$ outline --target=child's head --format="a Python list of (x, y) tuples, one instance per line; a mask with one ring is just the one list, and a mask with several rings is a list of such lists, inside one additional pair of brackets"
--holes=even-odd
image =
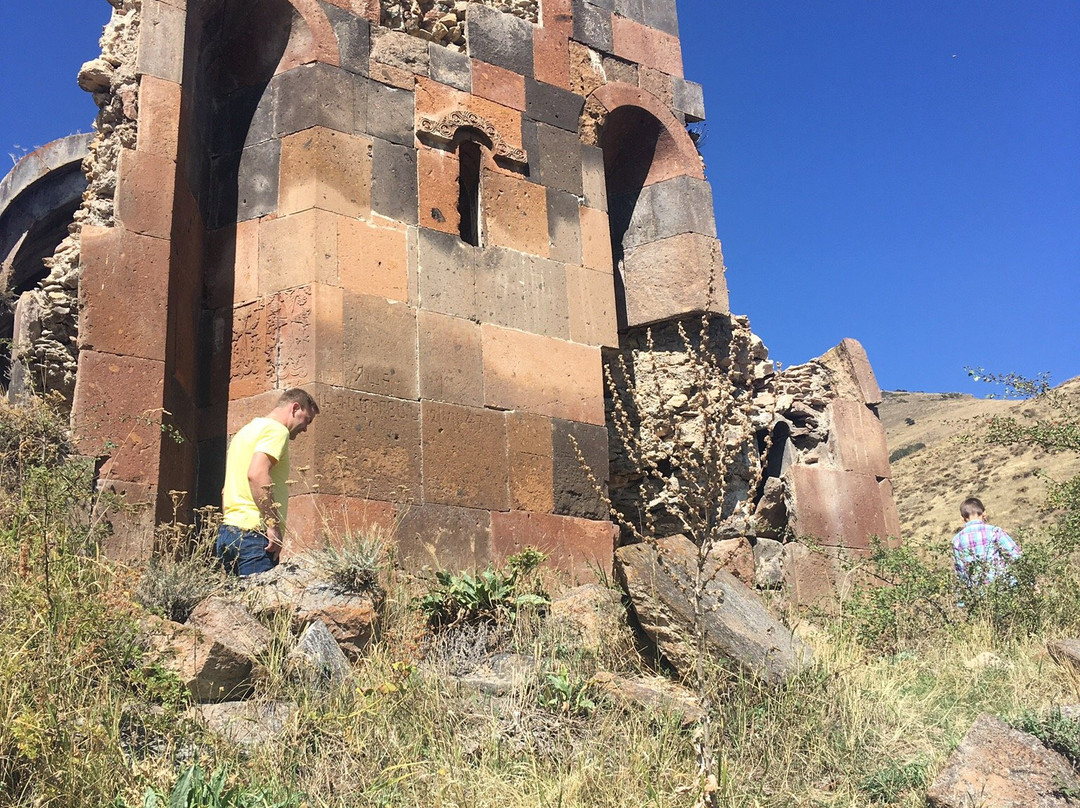
[(985, 514), (985, 509), (982, 502), (977, 498), (972, 497), (963, 501), (960, 507), (961, 514), (965, 521), (969, 521), (973, 519), (981, 518)]

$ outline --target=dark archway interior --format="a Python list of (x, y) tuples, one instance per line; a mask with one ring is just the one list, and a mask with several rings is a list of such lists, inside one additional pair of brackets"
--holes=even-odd
[[(246, 145), (257, 137), (263, 140), (274, 137), (274, 75), (287, 47), (299, 14), (288, 0), (216, 0), (189, 10), (181, 131), (180, 175), (186, 178), (208, 236), (216, 245), (213, 261), (199, 260), (192, 267), (226, 268), (215, 277), (200, 277), (191, 299), (199, 335), (198, 355), (194, 359), (194, 408), (200, 413), (198, 428), (199, 445), (194, 469), (196, 506), (219, 504), (227, 436), (227, 402), (231, 370), (228, 356), (215, 355), (232, 343), (231, 317), (215, 317), (212, 307), (233, 299), (236, 224), (238, 219), (241, 160)], [(214, 334), (215, 325), (225, 322), (225, 334)], [(211, 286), (215, 289), (214, 301), (208, 297)], [(204, 244), (204, 256), (210, 252)]]
[(620, 268), (624, 253), (623, 240), (631, 221), (641, 193), (652, 168), (663, 129), (661, 122), (653, 115), (640, 107), (626, 106), (612, 111), (606, 118), (601, 135), (600, 145), (603, 150), (609, 214), (609, 221), (614, 267), (617, 317), (620, 332), (626, 329), (625, 288)]

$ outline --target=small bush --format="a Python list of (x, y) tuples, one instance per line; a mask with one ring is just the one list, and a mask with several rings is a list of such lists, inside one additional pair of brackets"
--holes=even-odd
[(926, 788), (928, 776), (928, 765), (923, 759), (904, 763), (890, 763), (885, 767), (866, 776), (859, 782), (859, 790), (866, 794), (874, 803), (895, 803), (907, 792), (917, 792)]
[(469, 623), (490, 622), (499, 624), (515, 621), (519, 609), (530, 606), (539, 608), (549, 605), (549, 598), (538, 586), (526, 587), (526, 580), (544, 558), (543, 554), (530, 548), (508, 559), (507, 569), (488, 568), (476, 575), (464, 572), (454, 574), (446, 571), (436, 571), (437, 586), (419, 601), (419, 608), (433, 627), (439, 628)]
[(551, 711), (572, 715), (589, 716), (597, 707), (597, 702), (594, 697), (595, 686), (589, 679), (570, 673), (565, 668), (556, 673), (548, 673), (543, 678), (537, 694), (537, 703), (543, 708)]
[(894, 463), (903, 458), (913, 454), (925, 448), (925, 444), (921, 442), (908, 444), (893, 451), (889, 457), (889, 462)]
[(346, 534), (340, 541), (339, 546), (330, 546), (311, 552), (309, 556), (316, 567), (324, 571), (336, 585), (346, 592), (361, 593), (370, 592), (379, 590), (379, 573), (384, 553), (384, 543), (381, 535), (377, 533), (369, 534)]
[(193, 556), (177, 560), (170, 557), (156, 556), (149, 563), (137, 586), (134, 595), (136, 602), (155, 614), (178, 623), (185, 622), (199, 603), (222, 587), (225, 581), (225, 574), (201, 556)]

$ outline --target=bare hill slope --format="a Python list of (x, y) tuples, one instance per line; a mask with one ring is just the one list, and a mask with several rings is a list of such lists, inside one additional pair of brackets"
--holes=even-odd
[[(892, 478), (905, 539), (917, 541), (945, 541), (962, 524), (957, 507), (967, 495), (982, 498), (991, 520), (1014, 534), (1047, 522), (1054, 516), (1045, 507), (1047, 483), (1036, 474), (1038, 470), (1059, 481), (1080, 473), (1080, 457), (1068, 454), (1051, 454), (1039, 449), (988, 445), (984, 437), (988, 420), (997, 414), (1018, 417), (1051, 417), (1051, 411), (1043, 402), (978, 399), (968, 395), (901, 392), (887, 392), (879, 409), (892, 457)], [(1058, 387), (1076, 410), (1080, 410), (1080, 376)]]

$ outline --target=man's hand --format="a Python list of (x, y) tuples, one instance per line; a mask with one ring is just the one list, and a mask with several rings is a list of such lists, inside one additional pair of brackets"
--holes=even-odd
[(276, 562), (280, 560), (280, 554), (283, 548), (283, 538), (279, 529), (276, 525), (268, 526), (266, 533), (268, 539), (267, 550), (267, 554)]

